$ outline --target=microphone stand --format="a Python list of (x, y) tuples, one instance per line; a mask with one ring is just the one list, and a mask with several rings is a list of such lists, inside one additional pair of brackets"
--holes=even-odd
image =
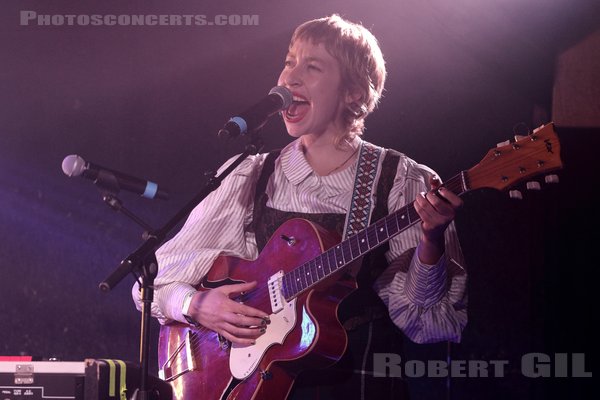
[(94, 183), (99, 189), (102, 195), (102, 200), (112, 209), (117, 212), (121, 212), (126, 216), (145, 229), (143, 236), (144, 240), (149, 233), (154, 229), (138, 217), (124, 206), (123, 203), (116, 195), (120, 190), (120, 186), (116, 177), (110, 170), (100, 170)]
[(142, 237), (144, 239), (148, 236), (149, 232), (152, 232), (153, 228), (141, 219), (134, 214), (124, 206), (122, 201), (113, 193), (108, 191), (101, 190), (102, 194), (102, 200), (112, 209), (118, 212), (122, 213), (129, 218), (142, 227), (145, 231)]
[(141, 278), (140, 287), (142, 296), (142, 313), (140, 347), (140, 361), (141, 367), (140, 384), (133, 396), (136, 400), (150, 400), (152, 394), (148, 385), (149, 328), (151, 316), (151, 304), (153, 300), (154, 288), (154, 283), (158, 270), (155, 252), (165, 240), (168, 233), (176, 227), (202, 200), (219, 187), (222, 181), (243, 161), (251, 154), (257, 154), (265, 146), (257, 131), (249, 135), (249, 140), (243, 153), (239, 155), (231, 165), (219, 175), (211, 177), (200, 192), (186, 204), (162, 227), (154, 231), (150, 231), (145, 234), (144, 241), (139, 247), (125, 258), (120, 264), (99, 286), (100, 290), (107, 292), (111, 290), (128, 275), (132, 273), (137, 277)]

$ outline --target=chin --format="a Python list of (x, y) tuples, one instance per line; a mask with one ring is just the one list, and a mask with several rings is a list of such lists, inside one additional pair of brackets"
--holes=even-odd
[(286, 129), (288, 133), (288, 135), (292, 137), (297, 138), (301, 137), (303, 133), (301, 129), (297, 126), (291, 125), (291, 126), (286, 124)]

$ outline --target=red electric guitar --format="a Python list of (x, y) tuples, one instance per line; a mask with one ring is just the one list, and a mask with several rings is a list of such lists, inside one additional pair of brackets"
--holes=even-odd
[[(337, 308), (340, 302), (356, 288), (356, 281), (343, 270), (368, 252), (414, 224), (420, 221), (412, 203), (374, 223), (341, 243), (339, 236), (303, 219), (291, 219), (278, 228), (256, 261), (227, 257), (219, 257), (198, 290), (206, 290), (226, 284), (258, 280), (258, 288), (238, 299), (246, 304), (264, 311), (270, 315), (271, 322), (266, 333), (258, 338), (255, 345), (249, 346), (232, 345), (214, 332), (202, 327), (197, 329), (180, 323), (175, 323), (161, 327), (159, 343), (159, 362), (161, 378), (172, 383), (176, 399), (271, 400), (285, 399), (290, 391), (297, 375), (303, 370), (327, 367), (339, 360), (345, 351), (347, 343), (346, 332), (337, 318)], [(479, 164), (455, 176), (443, 184), (458, 195), (478, 188), (493, 188), (502, 190), (538, 175), (561, 169), (560, 143), (551, 123), (537, 129), (530, 135), (490, 150)], [(546, 182), (557, 182), (557, 176), (546, 176)], [(511, 192), (512, 198), (519, 192)]]

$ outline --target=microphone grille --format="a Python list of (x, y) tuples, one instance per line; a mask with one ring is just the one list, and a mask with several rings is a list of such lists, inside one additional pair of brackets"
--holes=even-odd
[(70, 155), (65, 157), (62, 163), (62, 169), (65, 174), (70, 177), (76, 176), (80, 176), (84, 172), (85, 168), (85, 162), (83, 158), (77, 155)]
[(270, 90), (269, 94), (275, 94), (279, 95), (282, 99), (283, 103), (281, 110), (287, 109), (292, 104), (293, 100), (293, 96), (290, 90), (282, 86), (275, 86)]

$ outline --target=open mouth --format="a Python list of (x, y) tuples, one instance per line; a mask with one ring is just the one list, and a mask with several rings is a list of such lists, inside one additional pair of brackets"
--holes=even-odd
[(293, 94), (293, 101), (292, 103), (285, 112), (284, 115), (285, 120), (291, 123), (299, 122), (305, 117), (308, 112), (310, 108), (310, 102), (303, 96), (297, 94)]

